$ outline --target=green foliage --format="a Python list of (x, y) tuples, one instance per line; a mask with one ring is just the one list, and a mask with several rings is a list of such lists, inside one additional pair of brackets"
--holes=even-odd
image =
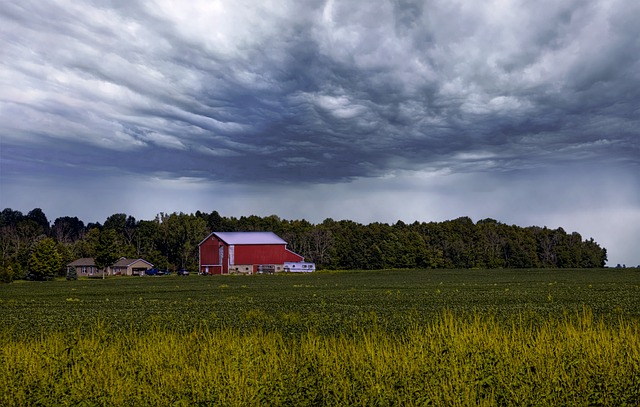
[(4, 283), (8, 283), (22, 277), (21, 274), (17, 268), (17, 265), (7, 260), (6, 264), (0, 264), (0, 282)]
[(31, 251), (28, 264), (30, 274), (37, 279), (44, 279), (51, 278), (61, 273), (63, 265), (62, 261), (62, 257), (58, 250), (56, 241), (51, 238), (43, 238), (35, 243)]
[(85, 226), (83, 222), (76, 217), (72, 217), (64, 216), (56, 219), (51, 229), (51, 236), (61, 243), (73, 243), (81, 239), (85, 231)]
[(39, 208), (35, 208), (26, 215), (26, 219), (32, 221), (40, 228), (39, 233), (42, 234), (46, 234), (49, 230), (49, 222), (46, 216), (43, 211)]
[(568, 269), (507, 270), (426, 270), (422, 269), (238, 276), (198, 276), (65, 281), (0, 285), (0, 376), (0, 405), (429, 405), (573, 405), (636, 406), (640, 401), (640, 315), (638, 270)]
[(96, 248), (95, 264), (98, 269), (104, 269), (117, 261), (121, 257), (118, 250), (117, 237), (116, 231), (112, 229), (106, 229), (99, 233), (98, 244)]
[(92, 228), (85, 233), (83, 238), (73, 243), (68, 245), (75, 258), (95, 258), (96, 256), (98, 246), (98, 242), (100, 235), (100, 229), (96, 228)]
[(66, 277), (67, 280), (77, 280), (78, 278), (78, 276), (77, 271), (75, 267), (68, 267)]
[(55, 238), (66, 265), (75, 258), (90, 257), (101, 257), (100, 263), (107, 266), (120, 257), (143, 258), (160, 268), (173, 270), (184, 268), (195, 270), (198, 265), (198, 243), (212, 231), (272, 231), (287, 241), (289, 249), (304, 256), (306, 260), (315, 262), (320, 269), (443, 268), (584, 268), (603, 267), (607, 259), (607, 251), (591, 238), (584, 241), (578, 232), (568, 233), (561, 228), (555, 229), (507, 225), (492, 219), (484, 219), (474, 223), (468, 216), (442, 222), (416, 222), (409, 224), (399, 221), (395, 224), (375, 223), (364, 225), (353, 221), (328, 219), (315, 225), (305, 220), (285, 220), (275, 215), (265, 216), (222, 217), (216, 210), (208, 214), (160, 213), (155, 219), (138, 221), (133, 217), (120, 213), (109, 216), (103, 224), (85, 224), (76, 217), (57, 218), (50, 229), (46, 217), (40, 209), (35, 209), (26, 215), (8, 208), (0, 212), (0, 255), (4, 264), (12, 263), (22, 269), (27, 269), (32, 244), (43, 236)]
[(175, 213), (170, 215), (162, 214), (158, 215), (157, 219), (160, 240), (160, 244), (166, 254), (168, 262), (172, 265), (174, 269), (186, 268), (191, 270), (198, 269), (198, 243), (207, 236), (209, 232), (207, 228), (205, 220), (196, 216), (181, 213), (176, 215)]
[[(369, 317), (375, 313), (378, 325), (383, 325), (391, 331), (403, 331), (410, 327), (410, 316), (428, 319), (444, 309), (463, 315), (479, 312), (506, 319), (521, 312), (536, 315), (535, 320), (577, 312), (584, 306), (592, 309), (595, 317), (614, 324), (620, 319), (640, 319), (638, 270), (571, 269), (505, 270), (411, 270), (328, 272), (242, 276), (203, 276), (123, 277), (104, 280), (79, 279), (77, 283), (54, 281), (44, 284), (23, 283), (0, 286), (0, 320), (18, 336), (32, 337), (43, 331), (72, 330), (90, 321), (99, 320), (118, 330), (146, 330), (154, 326), (188, 330), (201, 324), (214, 328), (230, 328), (246, 331), (257, 328), (295, 334), (309, 330), (328, 335), (350, 332), (354, 329), (372, 327), (375, 322)], [(51, 308), (60, 311), (52, 315)]]

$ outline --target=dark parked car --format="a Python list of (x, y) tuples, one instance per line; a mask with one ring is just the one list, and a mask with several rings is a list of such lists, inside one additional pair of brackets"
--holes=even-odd
[(182, 269), (178, 270), (177, 274), (180, 276), (187, 276), (189, 275), (189, 271), (185, 269)]
[(158, 269), (154, 268), (153, 268), (145, 271), (144, 275), (152, 276), (161, 275), (161, 273)]

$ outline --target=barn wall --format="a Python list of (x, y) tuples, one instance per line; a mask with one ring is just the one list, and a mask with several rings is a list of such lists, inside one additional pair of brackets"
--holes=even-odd
[(304, 261), (304, 257), (285, 248), (285, 250), (284, 261), (281, 263), (288, 262), (297, 262)]
[(234, 260), (235, 264), (283, 264), (287, 261), (300, 261), (300, 257), (294, 253), (287, 250), (284, 245), (235, 245), (235, 256)]
[(207, 274), (211, 275), (222, 274), (222, 266), (217, 265), (211, 266), (201, 265), (200, 268), (200, 272), (203, 274)]
[(213, 236), (204, 241), (199, 247), (200, 253), (200, 265), (215, 265), (220, 264), (218, 256), (218, 239)]

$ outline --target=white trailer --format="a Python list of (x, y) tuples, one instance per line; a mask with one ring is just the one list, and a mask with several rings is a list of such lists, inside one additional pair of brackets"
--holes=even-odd
[(307, 262), (285, 262), (284, 265), (284, 271), (287, 272), (311, 272), (315, 271), (315, 263)]

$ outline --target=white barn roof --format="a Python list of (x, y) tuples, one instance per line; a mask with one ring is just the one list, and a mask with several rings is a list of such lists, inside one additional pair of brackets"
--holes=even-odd
[(221, 240), (228, 244), (238, 245), (245, 244), (285, 244), (287, 243), (273, 232), (214, 232), (211, 234), (216, 236)]

